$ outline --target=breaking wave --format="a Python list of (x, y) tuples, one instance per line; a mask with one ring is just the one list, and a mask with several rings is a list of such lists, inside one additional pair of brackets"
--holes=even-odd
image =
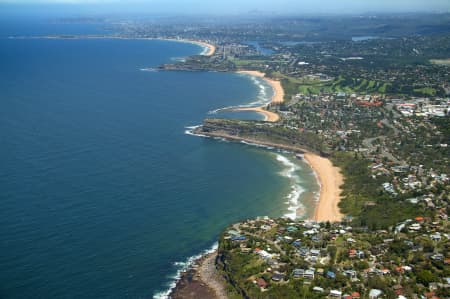
[(301, 167), (284, 156), (277, 153), (276, 158), (285, 168), (279, 174), (289, 179), (291, 184), (289, 193), (286, 197), (287, 200), (286, 203), (288, 206), (288, 212), (284, 216), (295, 219), (304, 215), (298, 215), (298, 211), (304, 210), (304, 207), (300, 201), (300, 196), (306, 191), (301, 185), (301, 179), (299, 175), (298, 176), (298, 171), (301, 170)]
[(209, 136), (201, 134), (194, 133), (195, 129), (199, 128), (202, 125), (197, 125), (193, 126), (188, 126), (184, 128), (186, 129), (184, 133), (188, 135), (197, 136), (202, 137), (209, 138)]
[(246, 74), (239, 74), (246, 77), (250, 79), (254, 85), (258, 88), (258, 93), (256, 97), (250, 101), (250, 102), (238, 105), (224, 107), (212, 110), (207, 113), (209, 114), (216, 114), (222, 112), (229, 111), (242, 108), (251, 108), (265, 106), (269, 104), (274, 93), (272, 87), (261, 78), (253, 76), (250, 76)]
[(153, 299), (169, 299), (169, 296), (175, 288), (177, 283), (181, 278), (182, 274), (188, 270), (193, 266), (194, 266), (195, 262), (204, 256), (208, 254), (212, 253), (217, 250), (218, 244), (216, 241), (211, 248), (205, 250), (199, 254), (192, 256), (181, 262), (176, 262), (172, 264), (176, 269), (175, 274), (168, 277), (170, 281), (167, 285), (167, 289), (158, 292), (153, 295)]

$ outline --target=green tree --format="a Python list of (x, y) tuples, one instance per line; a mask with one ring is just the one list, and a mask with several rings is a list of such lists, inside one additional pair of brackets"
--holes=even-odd
[(437, 280), (436, 276), (430, 271), (428, 270), (420, 270), (416, 275), (416, 281), (425, 285), (426, 286), (428, 286), (430, 282), (433, 282)]

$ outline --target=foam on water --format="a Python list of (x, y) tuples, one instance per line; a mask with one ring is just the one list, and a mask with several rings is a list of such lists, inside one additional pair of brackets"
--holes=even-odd
[[(280, 162), (285, 167), (280, 173), (280, 175), (289, 179), (291, 183), (290, 190), (289, 194), (286, 197), (286, 203), (288, 206), (287, 211), (283, 216), (294, 220), (295, 219), (305, 215), (299, 215), (298, 211), (305, 211), (305, 207), (300, 201), (300, 197), (306, 191), (301, 185), (302, 180), (298, 173), (298, 172), (302, 170), (301, 166), (293, 162), (282, 154), (293, 154), (286, 150), (281, 149), (277, 149), (273, 147), (245, 141), (240, 141), (240, 143), (251, 146), (267, 149), (278, 153), (276, 155), (276, 160)], [(318, 200), (320, 192), (316, 193), (316, 200)], [(317, 181), (318, 181), (316, 174), (314, 173)], [(224, 140), (223, 138), (219, 138), (217, 139)]]
[(153, 68), (140, 68), (140, 71), (149, 72), (157, 72), (157, 69)]
[(241, 143), (252, 146), (264, 148), (272, 150), (273, 149), (275, 148), (268, 146), (255, 143), (253, 143), (245, 141), (240, 141)]
[(251, 80), (253, 84), (257, 86), (259, 91), (256, 100), (249, 103), (246, 105), (253, 106), (258, 106), (265, 105), (269, 104), (271, 100), (271, 96), (268, 95), (267, 89), (272, 87), (267, 85), (267, 83), (261, 78), (253, 76), (250, 76)]
[(209, 111), (208, 110), (208, 114), (216, 114), (220, 112), (233, 110), (239, 108), (243, 108), (242, 104), (237, 106), (229, 106), (216, 109)]
[(202, 48), (202, 50), (199, 55), (207, 55), (209, 52), (209, 47), (205, 46), (201, 46)]
[(202, 125), (196, 125), (194, 126), (186, 126), (185, 128), (186, 130), (184, 132), (185, 134), (195, 136), (209, 138), (209, 136), (201, 134), (198, 134), (194, 133), (195, 129), (199, 128)]
[(204, 256), (208, 254), (212, 253), (217, 250), (218, 246), (217, 242), (212, 245), (212, 247), (196, 255), (191, 256), (187, 260), (180, 262), (174, 262), (173, 265), (176, 269), (175, 273), (169, 277), (170, 281), (167, 285), (167, 289), (156, 293), (153, 296), (154, 299), (169, 299), (169, 296), (175, 288), (177, 283), (181, 278), (182, 274), (188, 270), (193, 266), (194, 266), (195, 262)]
[(170, 59), (171, 61), (180, 62), (186, 62), (186, 58), (184, 57), (171, 57)]
[[(255, 76), (250, 76), (246, 74), (241, 74), (246, 77), (249, 77), (251, 81), (258, 89), (258, 93), (256, 97), (250, 101), (250, 102), (238, 105), (224, 107), (212, 110), (207, 113), (209, 114), (216, 114), (222, 112), (243, 108), (252, 108), (264, 106), (268, 105), (271, 102), (272, 96), (275, 91), (263, 79)], [(272, 93), (269, 91), (272, 89)]]
[(301, 194), (305, 192), (305, 189), (300, 185), (301, 181), (298, 171), (301, 170), (301, 167), (284, 156), (280, 154), (276, 154), (276, 159), (285, 167), (280, 174), (281, 175), (288, 178), (291, 183), (291, 189), (289, 193), (286, 197), (287, 200), (286, 203), (288, 206), (288, 213), (283, 215), (292, 219), (295, 219), (302, 215), (297, 214), (297, 210), (304, 208), (300, 201)]
[[(305, 211), (305, 207), (300, 201), (300, 197), (306, 191), (301, 185), (302, 180), (298, 173), (298, 172), (302, 170), (301, 166), (287, 158), (284, 154), (292, 154), (291, 152), (281, 149), (277, 149), (273, 147), (265, 145), (249, 142), (242, 140), (240, 143), (251, 146), (267, 149), (276, 152), (276, 160), (282, 164), (284, 168), (280, 173), (280, 175), (287, 178), (291, 184), (289, 194), (285, 196), (287, 205), (288, 205), (287, 212), (282, 216), (294, 219), (304, 216), (298, 213), (300, 211)], [(185, 134), (203, 137), (210, 137), (205, 135), (192, 133), (197, 128), (201, 125), (186, 127)], [(213, 137), (215, 140), (219, 140), (223, 142), (228, 142), (227, 139), (220, 137)], [(318, 192), (315, 197), (318, 201), (320, 192)], [(317, 175), (314, 172), (314, 174), (318, 183)]]
[[(207, 138), (211, 138), (211, 136), (206, 136), (208, 135), (194, 133), (195, 129), (201, 126), (202, 125), (198, 125), (194, 126), (188, 126), (184, 128), (186, 128), (185, 133), (185, 134), (195, 136)], [(212, 137), (213, 139), (218, 140), (225, 142), (229, 142), (228, 140), (222, 137)]]
[[(314, 192), (314, 197), (315, 201), (319, 201), (320, 199), (320, 192), (322, 188), (321, 182), (316, 172), (317, 171), (312, 171), (313, 175), (315, 178), (315, 180), (319, 187), (319, 191), (318, 192)], [(305, 159), (303, 161), (308, 164), (311, 169), (313, 169), (311, 165), (308, 161), (309, 160)]]

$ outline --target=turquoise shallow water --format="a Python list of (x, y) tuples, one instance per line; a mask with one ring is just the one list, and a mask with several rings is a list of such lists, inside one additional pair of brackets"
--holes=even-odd
[(174, 58), (200, 53), (201, 49), (196, 45), (159, 41), (117, 40), (72, 40), (14, 39), (0, 38), (0, 166), (0, 298), (151, 298), (166, 291), (178, 270), (184, 266), (187, 259), (211, 247), (222, 229), (233, 222), (258, 215), (280, 216), (289, 213), (286, 196), (302, 189), (314, 191), (317, 187), (311, 171), (288, 154), (274, 152), (247, 145), (187, 135), (186, 127), (196, 125), (217, 108), (255, 102), (261, 94), (261, 87), (246, 76), (219, 73), (145, 72), (140, 68), (157, 66)]

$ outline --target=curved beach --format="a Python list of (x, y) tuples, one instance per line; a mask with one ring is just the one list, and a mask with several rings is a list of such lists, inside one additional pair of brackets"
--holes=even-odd
[(258, 107), (240, 108), (236, 109), (236, 111), (251, 111), (259, 113), (263, 115), (264, 117), (264, 121), (273, 122), (277, 122), (279, 119), (280, 118), (278, 114), (277, 113), (266, 110), (265, 109), (264, 105), (263, 107)]
[(212, 44), (201, 41), (194, 41), (189, 40), (187, 41), (198, 45), (199, 45), (208, 49), (208, 50), (204, 53), (201, 54), (205, 56), (210, 56), (214, 55), (214, 54), (216, 50), (216, 46), (215, 46)]
[(72, 36), (68, 37), (67, 35), (59, 36), (61, 35), (48, 35), (46, 36), (41, 36), (33, 37), (35, 36), (27, 37), (19, 37), (24, 38), (36, 39), (40, 38), (49, 39), (112, 39), (135, 40), (157, 40), (179, 42), (184, 43), (188, 43), (198, 45), (202, 47), (206, 50), (199, 55), (208, 56), (213, 56), (216, 50), (216, 46), (210, 43), (204, 41), (196, 40), (184, 39), (170, 38), (138, 37), (111, 36), (107, 35), (94, 35)]
[(177, 42), (194, 44), (203, 47), (207, 51), (205, 51), (199, 55), (207, 56), (213, 56), (216, 50), (216, 46), (210, 43), (204, 41), (187, 39), (166, 38), (145, 38), (151, 40), (157, 39), (156, 40), (172, 41)]
[[(270, 104), (281, 104), (284, 100), (284, 91), (281, 85), (281, 82), (271, 79), (265, 77), (265, 74), (259, 71), (238, 71), (237, 73), (263, 78), (274, 90), (274, 94), (272, 97)], [(263, 120), (270, 122), (277, 122), (280, 118), (278, 114), (267, 110), (267, 106), (262, 106), (258, 107), (240, 108), (235, 110), (240, 111), (253, 111), (262, 114), (266, 118)]]

